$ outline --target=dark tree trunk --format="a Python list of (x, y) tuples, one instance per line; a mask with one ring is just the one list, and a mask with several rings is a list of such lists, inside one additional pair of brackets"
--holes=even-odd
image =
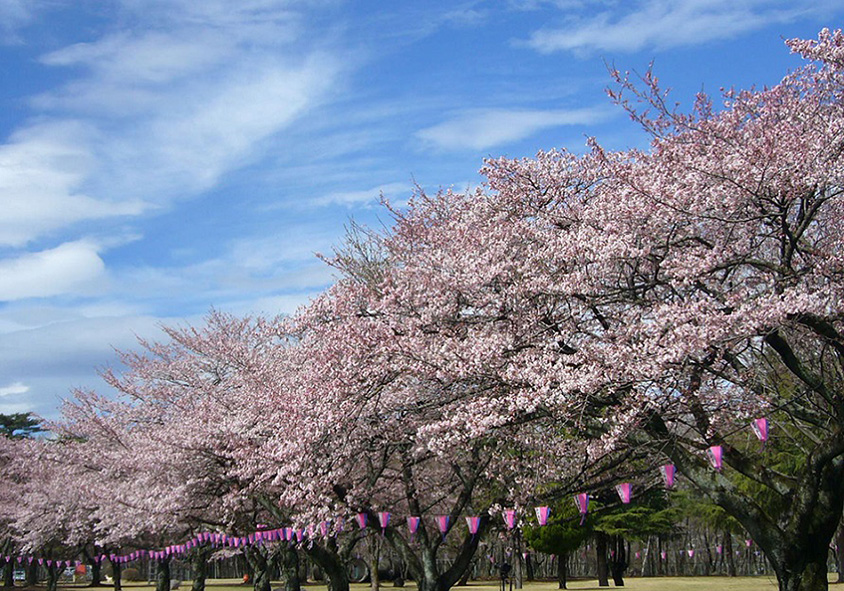
[(58, 577), (58, 570), (54, 564), (47, 566), (47, 591), (56, 591), (57, 587)]
[(114, 591), (122, 591), (122, 580), (121, 582), (122, 566), (120, 562), (114, 561), (110, 561), (112, 569), (113, 587)]
[(370, 540), (368, 544), (370, 546), (368, 555), (369, 561), (368, 561), (370, 576), (370, 587), (371, 591), (379, 591), (380, 585), (379, 568), (379, 561), (380, 545), (378, 539), (376, 538)]
[(599, 531), (596, 534), (596, 556), (598, 583), (600, 587), (609, 587), (609, 574), (607, 560), (607, 535)]
[(262, 547), (254, 547), (250, 549), (248, 547), (244, 552), (252, 573), (252, 581), (254, 591), (271, 591), (270, 578), (270, 565), (266, 549)]
[(156, 591), (170, 591), (171, 586), (170, 563), (170, 557), (165, 557), (165, 558), (157, 561), (156, 566)]
[(4, 564), (3, 571), (3, 587), (14, 587), (14, 569), (13, 562), (10, 556), (10, 560)]
[(205, 591), (205, 587), (208, 570), (208, 558), (212, 551), (203, 546), (196, 549), (191, 557), (191, 565), (193, 577), (192, 584), (192, 591)]
[(345, 563), (341, 558), (339, 554), (334, 550), (315, 543), (309, 548), (306, 551), (308, 555), (322, 570), (325, 575), (328, 591), (349, 591), (349, 580)]
[(567, 574), (568, 553), (560, 553), (557, 558), (557, 569), (558, 589), (567, 589)]
[(624, 585), (623, 575), (628, 565), (627, 560), (627, 554), (624, 541), (621, 536), (612, 536), (611, 541), (612, 550), (610, 556), (610, 569), (613, 580), (615, 586), (619, 587)]
[(36, 586), (38, 582), (38, 564), (35, 560), (28, 562), (25, 561), (24, 570), (25, 568), (25, 585), (29, 587)]
[(729, 577), (737, 577), (737, 571), (735, 561), (735, 555), (732, 543), (732, 535), (726, 532), (723, 545), (725, 557), (727, 562), (727, 569)]
[(89, 560), (86, 567), (90, 568), (91, 580), (88, 586), (91, 587), (98, 587), (102, 586), (102, 571), (100, 562), (93, 560)]
[(299, 555), (295, 548), (291, 548), (290, 546), (284, 545), (280, 551), (279, 560), (280, 573), (283, 591), (300, 591), (301, 588), (299, 574)]

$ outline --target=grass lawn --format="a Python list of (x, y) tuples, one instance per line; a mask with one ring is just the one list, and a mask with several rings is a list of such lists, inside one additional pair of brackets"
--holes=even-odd
[[(746, 577), (671, 577), (625, 578), (625, 588), (634, 591), (672, 591), (681, 590), (704, 591), (769, 591), (777, 589), (776, 579), (772, 576)], [(235, 579), (221, 580), (214, 579), (207, 582), (206, 588), (210, 591), (252, 591), (251, 585), (244, 585)], [(456, 587), (453, 591), (500, 591), (500, 586), (493, 582), (474, 581), (465, 587)], [(604, 590), (614, 588), (598, 587), (596, 579), (569, 581), (568, 588), (572, 590)], [(557, 582), (533, 582), (525, 584), (524, 591), (557, 591)], [(154, 586), (142, 583), (124, 583), (123, 587), (125, 591), (154, 591)], [(303, 587), (304, 591), (326, 591), (325, 585), (310, 583)], [(370, 584), (351, 584), (351, 591), (370, 591)], [(381, 586), (382, 591), (402, 591), (388, 582)], [(190, 591), (190, 581), (185, 581), (178, 591)], [(407, 591), (416, 591), (415, 585), (409, 581), (403, 589)], [(86, 588), (81, 586), (70, 585), (63, 588), (77, 590)], [(837, 574), (831, 573), (829, 577), (830, 582), (837, 580)], [(103, 587), (102, 591), (109, 591), (111, 587)], [(272, 589), (279, 588), (275, 582)], [(844, 591), (844, 585), (840, 588)]]

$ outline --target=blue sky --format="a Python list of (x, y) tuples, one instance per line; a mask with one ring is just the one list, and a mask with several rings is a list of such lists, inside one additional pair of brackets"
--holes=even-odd
[(96, 371), (117, 364), (114, 349), (134, 349), (137, 337), (159, 339), (161, 325), (198, 323), (212, 307), (240, 314), (287, 314), (329, 285), (333, 274), (313, 253), (330, 251), (350, 218), (370, 225), (390, 222), (378, 205), (380, 192), (397, 204), (408, 197), (415, 183), (429, 190), (475, 186), (483, 157), (522, 157), (555, 147), (583, 151), (587, 135), (614, 149), (645, 145), (647, 139), (605, 96), (608, 62), (623, 70), (643, 71), (653, 59), (658, 77), (684, 105), (701, 89), (716, 95), (721, 87), (774, 84), (801, 62), (782, 46), (784, 37), (815, 37), (821, 27), (839, 28), (844, 8), (833, 0), (566, 0), (345, 2), (333, 0), (0, 0), (0, 412), (34, 412), (54, 418), (59, 401), (75, 387), (105, 388)]

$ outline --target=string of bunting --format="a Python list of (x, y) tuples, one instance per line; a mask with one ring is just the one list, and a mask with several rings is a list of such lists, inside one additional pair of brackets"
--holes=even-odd
[[(200, 546), (209, 545), (221, 548), (239, 548), (267, 543), (286, 542), (290, 544), (300, 544), (307, 540), (315, 539), (317, 530), (323, 539), (339, 533), (344, 530), (344, 519), (338, 518), (333, 521), (334, 528), (332, 532), (332, 522), (324, 521), (317, 526), (311, 525), (306, 528), (281, 527), (271, 530), (260, 524), (258, 530), (245, 536), (232, 536), (216, 532), (200, 532), (185, 543), (172, 545), (156, 550), (139, 549), (127, 554), (105, 553), (93, 556), (93, 561), (99, 564), (107, 559), (113, 563), (128, 563), (143, 559), (160, 560), (181, 556)], [(0, 555), (0, 565), (16, 562), (20, 564), (36, 562), (49, 567), (64, 568), (81, 565), (82, 561), (63, 559), (58, 560), (32, 556)], [(769, 438), (769, 422), (765, 417), (755, 419), (749, 424), (764, 448)], [(723, 447), (715, 444), (706, 450), (707, 457), (714, 470), (720, 473), (723, 468)], [(590, 497), (588, 493), (578, 493), (573, 498), (581, 516), (580, 525), (584, 523), (589, 509)], [(666, 489), (672, 489), (675, 484), (676, 468), (672, 463), (660, 466)], [(632, 484), (621, 483), (615, 486), (622, 504), (630, 504), (632, 497)], [(444, 540), (451, 524), (451, 515), (440, 515), (435, 517), (437, 526)], [(515, 509), (505, 509), (502, 514), (507, 530), (515, 529), (517, 522), (517, 513)], [(539, 526), (547, 525), (551, 509), (546, 506), (534, 507)], [(417, 533), (421, 518), (417, 516), (407, 516), (407, 526), (411, 542)], [(391, 512), (383, 511), (375, 514), (383, 536), (390, 522)], [(480, 516), (467, 516), (466, 521), (469, 532), (473, 537), (479, 532)], [(366, 529), (368, 522), (368, 513), (360, 512), (354, 516), (360, 529)], [(689, 558), (694, 558), (695, 549), (687, 549)], [(715, 549), (719, 556), (724, 550), (719, 544)], [(746, 543), (747, 548), (752, 547), (752, 540), (748, 539)], [(665, 560), (667, 555), (663, 550), (661, 558)]]

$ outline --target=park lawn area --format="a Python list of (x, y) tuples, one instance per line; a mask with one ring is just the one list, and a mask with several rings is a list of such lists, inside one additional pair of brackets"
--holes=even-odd
[[(701, 576), (699, 577), (647, 577), (625, 578), (625, 588), (634, 591), (675, 591), (680, 590), (703, 591), (769, 591), (777, 589), (776, 579), (772, 576), (740, 577)], [(230, 579), (226, 580), (209, 580), (206, 585), (207, 591), (252, 591), (251, 585), (243, 585), (239, 580)], [(467, 587), (455, 587), (454, 591), (500, 591), (500, 585), (496, 582), (473, 581)], [(597, 591), (615, 588), (599, 587), (595, 579), (569, 581), (568, 590), (588, 590)], [(529, 582), (523, 586), (524, 591), (557, 591), (557, 582)], [(154, 591), (154, 585), (142, 583), (124, 583), (123, 588), (127, 591)], [(318, 583), (308, 583), (302, 587), (307, 591), (326, 591), (326, 586)], [(371, 587), (367, 584), (351, 584), (351, 591), (369, 591)], [(389, 581), (381, 586), (382, 591), (390, 591), (395, 589)], [(190, 591), (190, 581), (185, 581), (178, 591)], [(415, 585), (409, 581), (403, 589), (410, 591), (415, 591)], [(831, 572), (829, 579), (831, 583), (837, 580), (837, 575)], [(68, 585), (65, 589), (82, 589), (82, 586)], [(280, 585), (274, 582), (273, 589), (278, 589)], [(110, 587), (105, 586), (102, 591), (109, 591)], [(840, 588), (844, 591), (844, 585)]]

